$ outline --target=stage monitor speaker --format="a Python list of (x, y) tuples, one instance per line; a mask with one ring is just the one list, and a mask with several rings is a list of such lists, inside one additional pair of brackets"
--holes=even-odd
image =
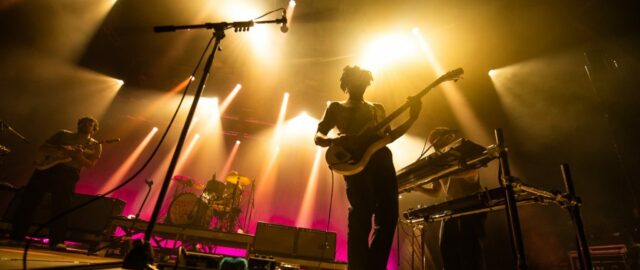
[(298, 235), (296, 243), (296, 257), (319, 260), (328, 260), (332, 261), (335, 259), (336, 245), (336, 233), (302, 228), (298, 228)]
[[(68, 218), (69, 231), (77, 231), (96, 234), (102, 234), (105, 229), (110, 223), (112, 217), (121, 215), (125, 203), (121, 200), (110, 198), (102, 198), (70, 214)], [(51, 218), (51, 197), (48, 193), (34, 213), (33, 224), (41, 225)], [(3, 220), (12, 221), (18, 207), (19, 203), (23, 196), (23, 188), (16, 193), (16, 194), (4, 214)], [(74, 206), (83, 203), (98, 196), (82, 194), (75, 194), (70, 205)]]
[(282, 225), (258, 222), (253, 244), (254, 253), (264, 255), (277, 255), (290, 256), (295, 253), (295, 243), (297, 228)]

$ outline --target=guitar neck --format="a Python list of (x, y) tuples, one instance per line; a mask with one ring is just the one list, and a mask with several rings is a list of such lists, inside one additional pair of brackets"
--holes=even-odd
[(388, 125), (396, 118), (405, 111), (410, 108), (411, 104), (414, 101), (411, 99), (420, 99), (441, 82), (435, 81), (426, 87), (421, 91), (406, 102), (400, 107), (395, 110), (380, 122), (374, 126), (373, 130), (379, 131)]
[(452, 80), (457, 81), (464, 72), (463, 68), (459, 68), (448, 72), (440, 77), (430, 84), (417, 94), (409, 99), (407, 102), (390, 114), (384, 119), (379, 123), (373, 127), (373, 131), (379, 131), (386, 127), (393, 120), (410, 107), (412, 102), (421, 99), (425, 95), (432, 89), (437, 86), (442, 82)]

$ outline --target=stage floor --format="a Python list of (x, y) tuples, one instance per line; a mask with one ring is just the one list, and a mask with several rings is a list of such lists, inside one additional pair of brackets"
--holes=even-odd
[[(28, 269), (51, 268), (55, 268), (94, 269), (98, 268), (105, 269), (120, 269), (119, 264), (121, 263), (121, 259), (85, 255), (71, 251), (64, 252), (58, 251), (53, 251), (46, 249), (35, 248), (29, 250), (27, 265)], [(23, 247), (5, 246), (0, 245), (0, 269), (23, 269), (22, 265)], [(107, 264), (112, 266), (106, 268)], [(103, 267), (98, 267), (99, 264)]]
[[(53, 251), (46, 248), (46, 244), (39, 242), (34, 242), (30, 248), (27, 260), (27, 269), (121, 269), (122, 258), (102, 257), (108, 254), (112, 256), (121, 254), (122, 250), (116, 241), (112, 248), (104, 249), (96, 255), (86, 255), (91, 247), (88, 243), (97, 244), (98, 237), (92, 237), (86, 244), (78, 239), (68, 243), (68, 251)], [(175, 263), (171, 256), (176, 254), (178, 248), (162, 246), (165, 240), (182, 241), (189, 244), (196, 243), (204, 243), (224, 247), (251, 250), (254, 236), (249, 234), (229, 233), (174, 225), (156, 224), (152, 241), (157, 244), (155, 249), (156, 260), (163, 260), (156, 265), (160, 269), (166, 269)], [(309, 260), (290, 257), (264, 256), (244, 253), (240, 255), (227, 255), (234, 257), (245, 257), (251, 260), (258, 261), (267, 259), (279, 264), (297, 265), (306, 269), (333, 269), (342, 270), (346, 269), (346, 263), (342, 262)], [(0, 269), (22, 269), (22, 262), (23, 246), (17, 246), (9, 242), (0, 242)], [(109, 231), (113, 231), (116, 227), (127, 228), (138, 234), (143, 232), (148, 225), (146, 221), (137, 221), (133, 227), (132, 220), (120, 218), (113, 218)], [(100, 241), (100, 246), (105, 247), (115, 239), (105, 238)], [(0, 228), (7, 232), (11, 224), (0, 222)], [(194, 253), (192, 260), (198, 260), (200, 254), (210, 254), (208, 253)]]

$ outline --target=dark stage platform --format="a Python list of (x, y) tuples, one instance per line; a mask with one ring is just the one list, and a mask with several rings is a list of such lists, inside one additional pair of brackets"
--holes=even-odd
[[(54, 269), (120, 269), (121, 259), (93, 256), (72, 252), (62, 252), (43, 249), (33, 249), (29, 251), (27, 265), (29, 269), (41, 269), (45, 268)], [(18, 247), (0, 246), (0, 269), (23, 269), (22, 265), (23, 247)]]
[[(155, 250), (158, 269), (169, 269), (174, 265), (179, 246), (183, 246), (189, 250), (195, 249), (196, 244), (220, 247), (229, 247), (247, 251), (242, 255), (236, 255), (246, 258), (250, 264), (258, 265), (267, 264), (274, 266), (286, 265), (306, 269), (347, 269), (346, 263), (323, 260), (319, 260), (282, 256), (265, 256), (253, 254), (254, 235), (213, 231), (209, 229), (193, 228), (178, 225), (156, 224), (152, 241)], [(121, 269), (122, 257), (127, 252), (124, 242), (121, 237), (110, 235), (98, 240), (95, 236), (87, 238), (85, 244), (80, 240), (65, 251), (53, 251), (45, 248), (45, 244), (38, 242), (33, 243), (28, 255), (28, 269)], [(23, 247), (0, 243), (0, 269), (22, 269), (22, 261)], [(115, 217), (105, 231), (111, 233), (118, 228), (130, 231), (132, 236), (144, 232), (148, 224), (146, 221), (139, 220), (134, 223), (132, 220), (121, 217)], [(212, 269), (201, 266), (212, 264), (217, 265), (217, 261), (225, 256), (189, 251), (186, 260), (193, 262), (190, 267), (182, 267), (179, 269)], [(0, 228), (5, 231), (10, 229), (10, 223), (0, 222)], [(202, 260), (209, 260), (206, 265)], [(101, 249), (95, 251), (96, 246)]]

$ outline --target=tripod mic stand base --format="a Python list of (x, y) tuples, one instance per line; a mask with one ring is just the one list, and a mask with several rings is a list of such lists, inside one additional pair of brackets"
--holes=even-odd
[(157, 269), (153, 266), (154, 258), (153, 249), (149, 243), (144, 241), (140, 239), (136, 239), (131, 243), (132, 247), (131, 246), (129, 253), (125, 257), (122, 264), (122, 269)]

